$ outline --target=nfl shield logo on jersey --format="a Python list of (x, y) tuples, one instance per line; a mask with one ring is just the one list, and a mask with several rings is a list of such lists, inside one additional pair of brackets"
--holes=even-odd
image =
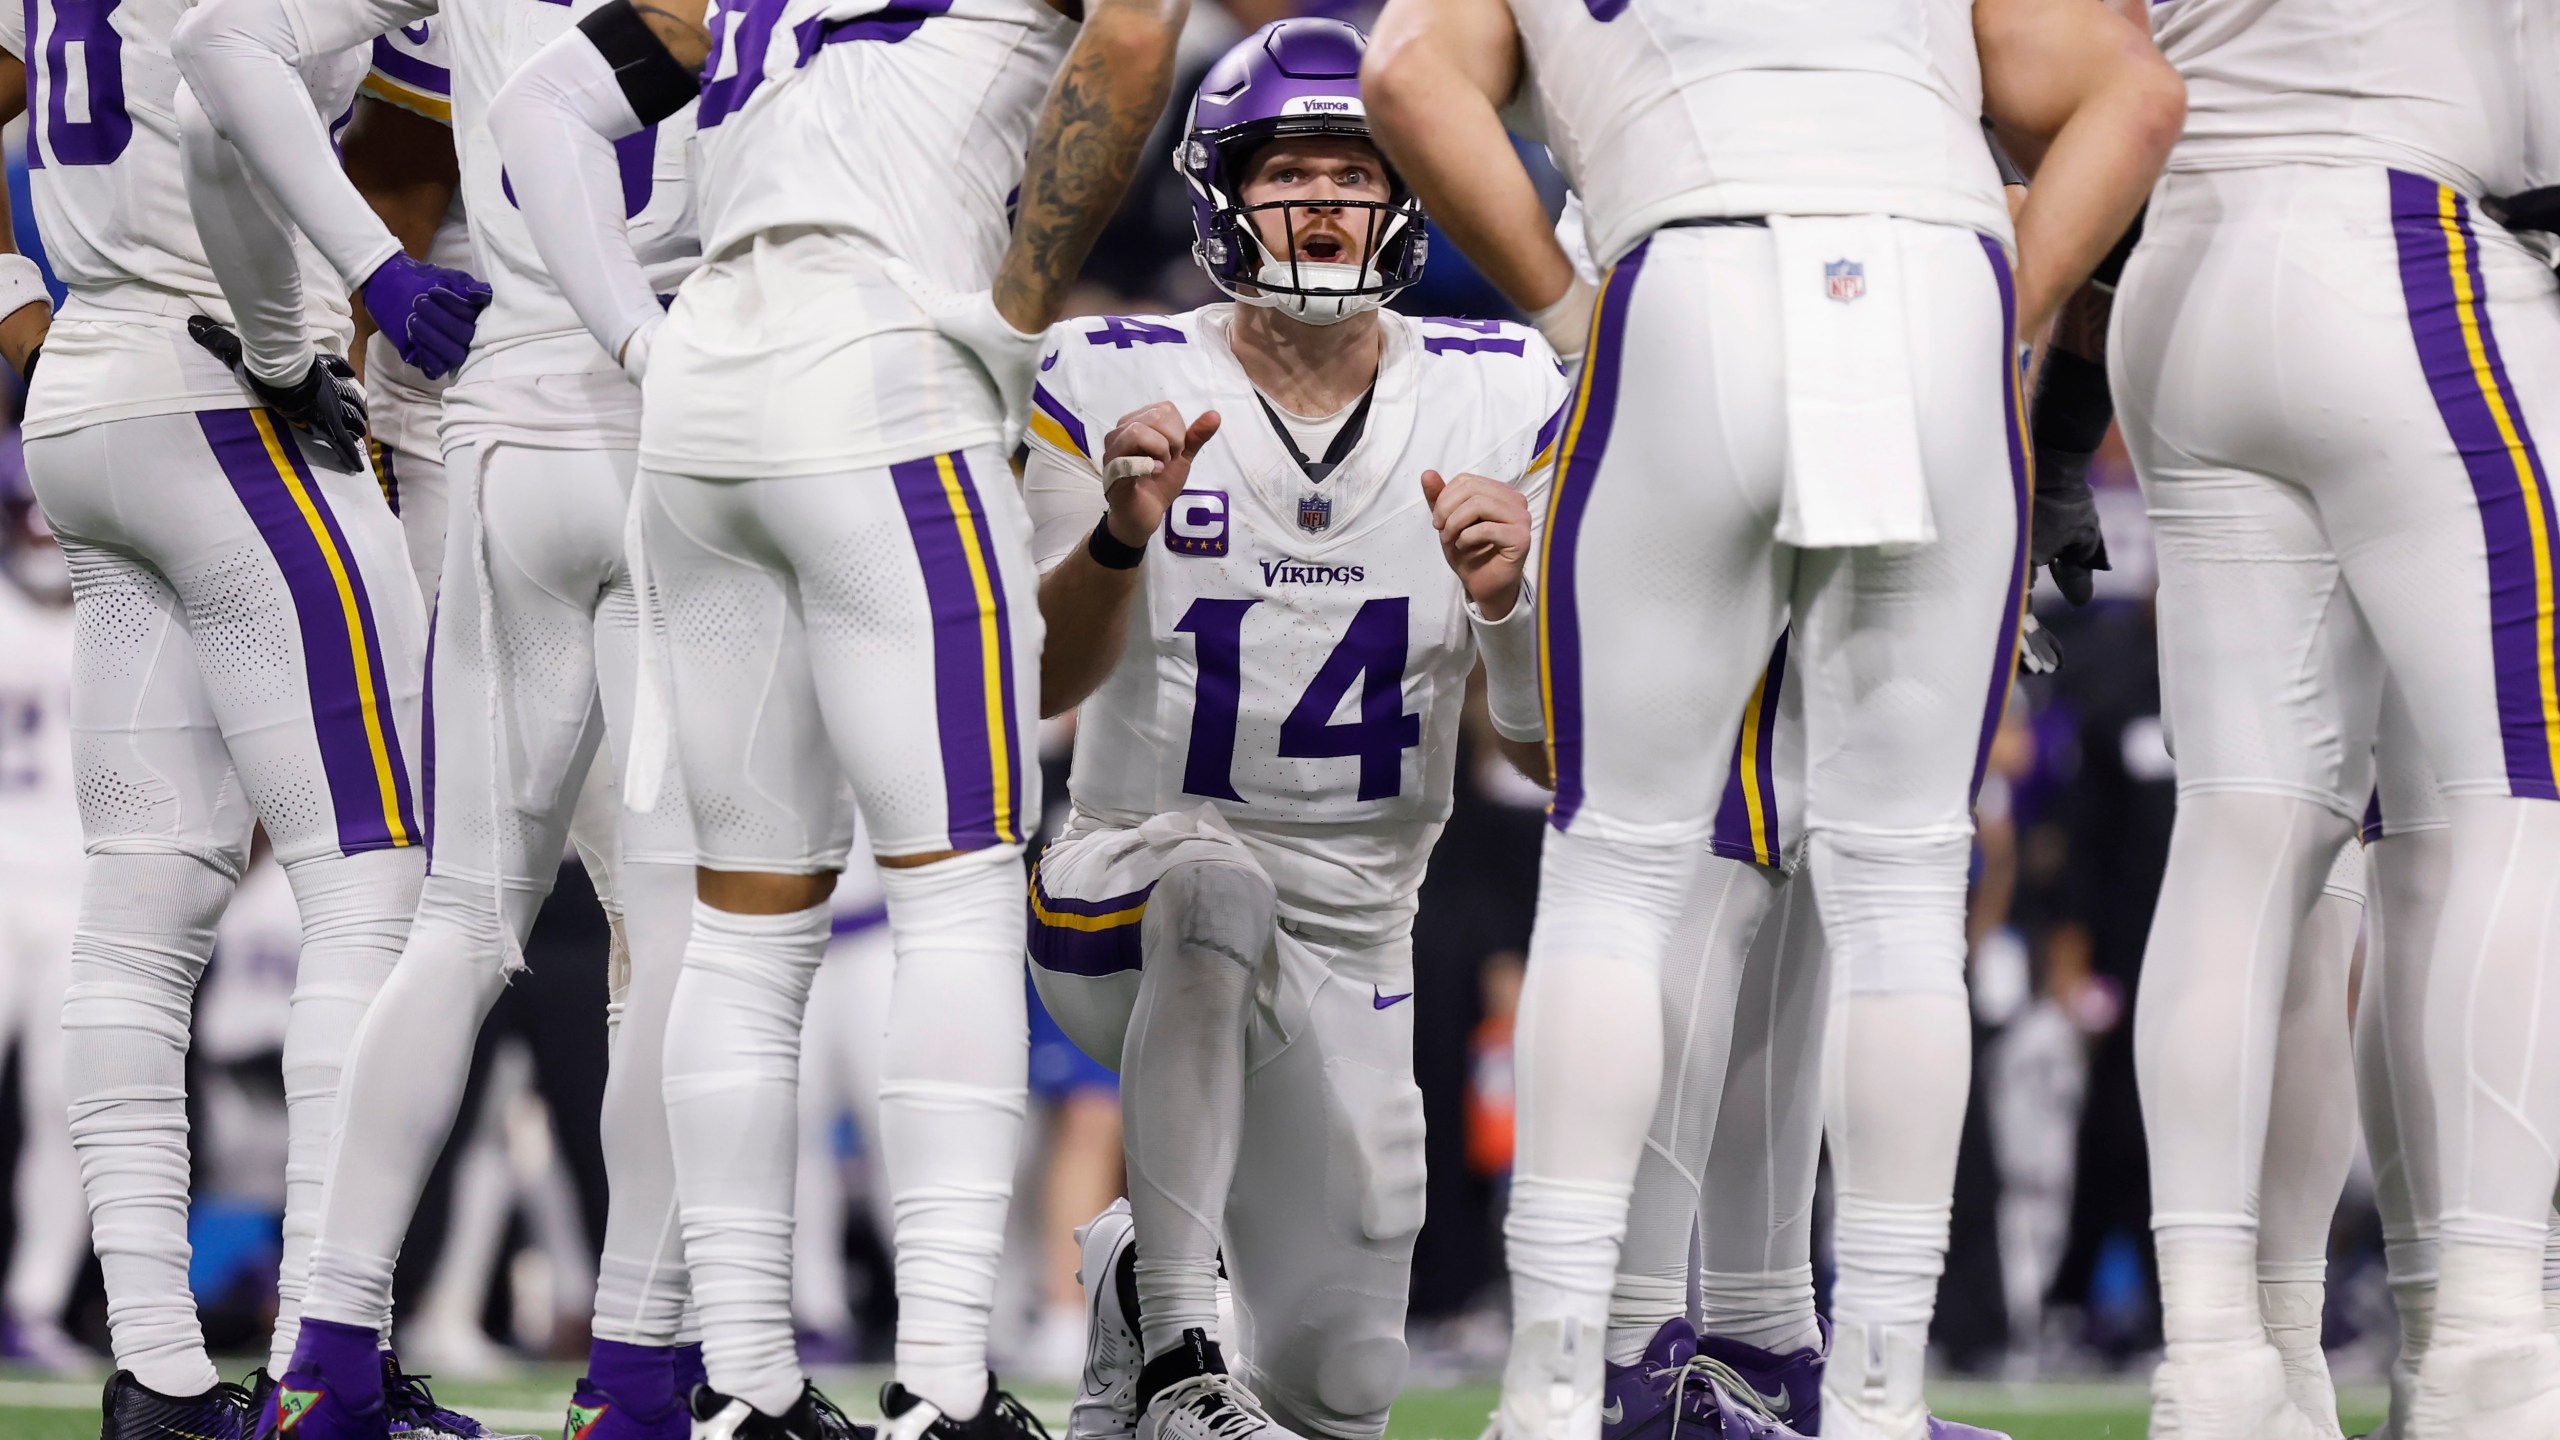
[(1864, 295), (1866, 286), (1863, 264), (1854, 260), (1842, 259), (1825, 263), (1824, 270), (1827, 296), (1830, 300), (1843, 303), (1854, 302)]
[(1311, 493), (1302, 497), (1298, 508), (1297, 521), (1301, 529), (1310, 534), (1321, 533), (1329, 527), (1332, 506), (1329, 498), (1323, 495)]

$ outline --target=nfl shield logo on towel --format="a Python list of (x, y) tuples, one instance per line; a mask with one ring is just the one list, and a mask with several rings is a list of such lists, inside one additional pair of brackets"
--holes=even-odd
[(1863, 265), (1858, 261), (1843, 259), (1825, 263), (1824, 270), (1827, 296), (1830, 300), (1843, 303), (1854, 302), (1864, 295), (1866, 287)]
[(1329, 527), (1332, 506), (1329, 498), (1323, 495), (1311, 493), (1302, 497), (1297, 512), (1297, 522), (1302, 530), (1311, 534), (1321, 533)]

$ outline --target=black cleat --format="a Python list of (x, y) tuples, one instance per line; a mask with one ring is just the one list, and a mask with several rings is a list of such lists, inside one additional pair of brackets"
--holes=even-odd
[(219, 1382), (198, 1396), (168, 1397), (145, 1387), (130, 1371), (118, 1370), (108, 1381), (103, 1392), (100, 1440), (253, 1440), (258, 1420), (251, 1393), (239, 1385)]
[(977, 1415), (967, 1420), (955, 1420), (893, 1380), (883, 1387), (880, 1401), (884, 1419), (879, 1440), (1052, 1440), (1044, 1426), (1018, 1399), (998, 1387), (995, 1377), (990, 1373), (986, 1395)]
[(689, 1401), (693, 1440), (875, 1440), (875, 1427), (856, 1424), (814, 1386), (806, 1382), (797, 1402), (780, 1416), (765, 1415), (744, 1400), (722, 1395), (707, 1385), (696, 1386)]

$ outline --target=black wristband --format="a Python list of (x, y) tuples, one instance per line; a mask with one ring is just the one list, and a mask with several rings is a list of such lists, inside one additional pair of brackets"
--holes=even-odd
[(615, 73), (616, 81), (643, 126), (669, 118), (700, 95), (700, 79), (677, 62), (628, 0), (612, 0), (578, 20), (578, 27)]
[(2088, 454), (2099, 449), (2113, 416), (2112, 397), (2105, 365), (2057, 347), (2048, 349), (2031, 407), (2031, 434), (2037, 447)]
[(1109, 518), (1107, 513), (1097, 524), (1088, 540), (1087, 553), (1098, 564), (1109, 569), (1125, 571), (1136, 568), (1145, 557), (1146, 548), (1144, 544), (1133, 546), (1122, 542), (1109, 530)]

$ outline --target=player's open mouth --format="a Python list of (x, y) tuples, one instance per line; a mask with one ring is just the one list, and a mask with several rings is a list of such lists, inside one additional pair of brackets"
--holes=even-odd
[(1339, 263), (1346, 258), (1347, 248), (1340, 237), (1322, 234), (1302, 237), (1298, 249), (1298, 259), (1317, 263)]

